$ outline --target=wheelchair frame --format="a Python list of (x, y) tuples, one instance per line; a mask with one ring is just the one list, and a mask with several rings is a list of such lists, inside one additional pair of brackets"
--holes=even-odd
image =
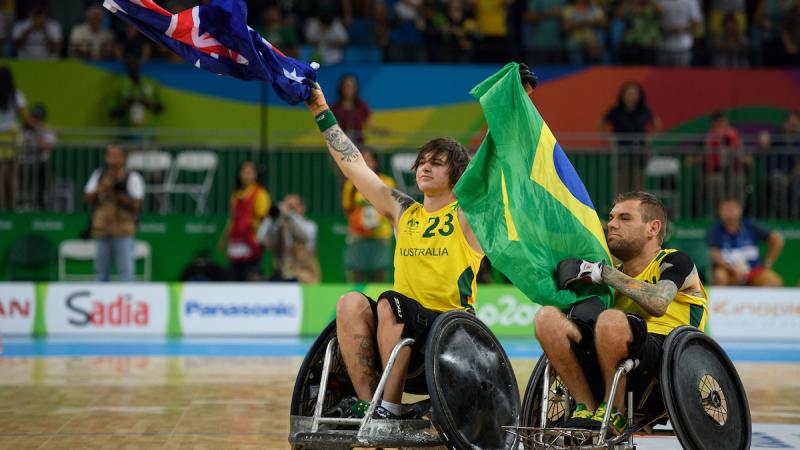
[[(730, 395), (729, 401), (739, 401), (744, 410), (738, 412), (739, 416), (731, 416), (725, 410), (726, 418), (721, 423), (706, 410), (703, 411), (721, 426), (728, 420), (733, 418), (734, 423), (738, 420), (746, 427), (742, 441), (744, 448), (749, 448), (751, 433), (750, 415), (745, 392), (732, 364), (721, 348), (711, 339), (693, 327), (685, 326), (672, 331), (665, 341), (660, 380), (654, 378), (644, 390), (638, 402), (638, 409), (645, 409), (656, 385), (661, 384), (662, 404), (658, 411), (642, 411), (643, 418), (634, 422), (635, 414), (639, 414), (633, 407), (633, 392), (628, 392), (627, 400), (628, 428), (623, 433), (611, 438), (606, 438), (611, 414), (611, 408), (607, 408), (599, 431), (548, 427), (548, 413), (550, 409), (550, 376), (552, 372), (549, 360), (545, 360), (541, 383), (541, 395), (538, 427), (507, 427), (508, 432), (518, 435), (526, 449), (561, 449), (580, 450), (599, 449), (634, 450), (633, 435), (643, 430), (650, 431), (653, 424), (676, 414), (676, 400), (670, 386), (663, 385), (675, 382), (670, 374), (673, 369), (673, 362), (676, 352), (685, 348), (685, 344), (693, 339), (697, 339), (715, 349), (718, 353), (720, 366), (724, 369), (731, 369), (731, 379), (726, 384), (735, 391), (738, 391), (738, 395)], [(674, 433), (682, 444), (691, 447), (697, 444), (697, 431), (681, 423), (682, 418), (675, 417), (671, 419)], [(615, 398), (620, 379), (638, 365), (638, 361), (626, 358), (616, 369), (609, 394), (609, 398)], [(706, 402), (714, 402), (716, 392), (709, 392), (707, 397), (700, 396), (702, 409), (706, 407)], [(536, 367), (529, 383), (529, 390), (535, 389), (534, 380), (537, 371)], [(714, 377), (710, 373), (701, 377), (701, 384), (706, 376)], [(677, 412), (685, 415), (686, 408)], [(716, 388), (722, 389), (721, 384), (717, 383)], [(528, 423), (532, 423), (535, 418), (529, 418)], [(723, 402), (726, 395), (723, 390), (722, 394)], [(565, 408), (565, 415), (569, 413), (569, 408)], [(525, 392), (526, 400), (530, 392)], [(572, 445), (577, 441), (579, 445)], [(527, 399), (525, 405), (529, 405)]]

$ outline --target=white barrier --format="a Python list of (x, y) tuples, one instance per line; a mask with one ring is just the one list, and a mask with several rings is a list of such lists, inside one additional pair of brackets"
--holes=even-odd
[(36, 308), (34, 284), (30, 283), (0, 283), (0, 334), (11, 335), (30, 335), (33, 329), (34, 320)]
[(728, 288), (718, 287), (711, 290), (709, 303), (711, 332), (715, 338), (726, 339), (755, 339), (796, 341), (800, 340), (800, 288)]

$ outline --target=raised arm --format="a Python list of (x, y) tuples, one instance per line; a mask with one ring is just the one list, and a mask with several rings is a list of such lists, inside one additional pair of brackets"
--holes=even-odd
[(366, 164), (359, 150), (336, 123), (328, 106), (321, 88), (317, 86), (312, 92), (306, 103), (310, 111), (315, 117), (325, 139), (330, 154), (342, 172), (377, 210), (381, 214), (396, 224), (403, 211), (415, 202), (411, 197), (386, 185)]

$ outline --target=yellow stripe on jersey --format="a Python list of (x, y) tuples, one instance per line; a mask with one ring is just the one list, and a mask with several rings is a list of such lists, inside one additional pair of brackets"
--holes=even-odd
[(421, 203), (415, 203), (402, 214), (397, 224), (397, 240), (394, 258), (395, 273), (394, 290), (417, 301), (424, 307), (434, 311), (462, 310), (473, 311), (477, 289), (476, 277), (483, 255), (471, 248), (464, 235), (458, 219), (458, 203), (454, 202), (434, 212), (427, 212)]
[[(615, 308), (628, 312), (634, 313), (645, 319), (649, 333), (666, 335), (675, 328), (682, 325), (690, 325), (696, 327), (702, 331), (704, 330), (708, 319), (707, 296), (703, 297), (695, 296), (680, 291), (669, 305), (665, 314), (660, 317), (651, 316), (629, 297), (625, 296), (618, 296), (615, 302)], [(669, 254), (678, 251), (674, 249), (663, 249), (635, 279), (655, 285), (660, 279), (661, 273), (659, 269), (661, 261)]]

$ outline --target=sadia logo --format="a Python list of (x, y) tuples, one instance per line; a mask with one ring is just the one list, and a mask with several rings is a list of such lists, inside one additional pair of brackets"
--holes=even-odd
[(31, 299), (12, 298), (8, 299), (4, 299), (0, 298), (0, 318), (26, 318), (30, 316), (31, 312), (31, 306), (32, 302)]
[(133, 300), (131, 294), (118, 294), (115, 300), (106, 301), (99, 299), (93, 299), (90, 290), (76, 292), (68, 296), (66, 300), (66, 307), (76, 315), (67, 319), (70, 324), (83, 327), (87, 326), (100, 327), (146, 327), (149, 323), (149, 310), (148, 305), (145, 301)]

